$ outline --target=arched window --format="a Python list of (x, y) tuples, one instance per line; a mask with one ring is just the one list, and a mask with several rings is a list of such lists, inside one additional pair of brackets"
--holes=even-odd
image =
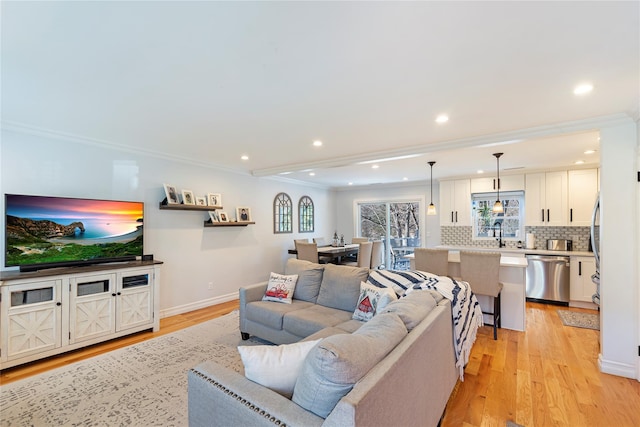
[(298, 207), (299, 211), (299, 232), (314, 232), (314, 205), (312, 199), (308, 196), (302, 196), (299, 201)]
[(285, 193), (278, 193), (274, 200), (274, 233), (292, 233), (292, 201), (289, 195)]

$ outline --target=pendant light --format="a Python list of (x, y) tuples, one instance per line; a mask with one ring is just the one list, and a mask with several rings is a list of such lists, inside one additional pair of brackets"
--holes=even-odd
[(502, 153), (494, 153), (493, 156), (495, 156), (497, 161), (497, 199), (493, 206), (492, 211), (495, 213), (502, 213), (504, 212), (504, 208), (502, 203), (500, 200), (500, 194), (499, 192), (500, 188), (499, 165), (499, 158), (504, 154)]
[(429, 161), (428, 164), (430, 165), (431, 171), (431, 177), (430, 181), (431, 189), (431, 202), (427, 210), (427, 215), (435, 215), (437, 214), (435, 205), (433, 203), (433, 165), (437, 162), (433, 161)]

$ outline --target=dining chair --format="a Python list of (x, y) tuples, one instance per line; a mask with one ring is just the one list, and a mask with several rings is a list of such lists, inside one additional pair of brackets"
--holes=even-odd
[(317, 244), (316, 243), (302, 242), (297, 242), (296, 247), (297, 245), (297, 258), (301, 260), (312, 261), (310, 262), (319, 263), (319, 259), (318, 255)]
[(428, 272), (440, 276), (448, 276), (448, 259), (449, 251), (446, 249), (422, 248), (417, 248), (414, 250), (415, 264), (415, 269), (421, 271)]
[(294, 239), (294, 246), (297, 252), (298, 248), (298, 244), (301, 243), (309, 243), (309, 240), (307, 239)]
[(317, 238), (313, 238), (313, 242), (317, 244), (318, 247), (327, 246), (329, 246), (328, 245), (323, 237), (319, 237)]
[(371, 242), (372, 244), (371, 260), (370, 269), (379, 269), (384, 264), (383, 255), (383, 247), (384, 243), (380, 240)]
[(353, 237), (352, 240), (352, 244), (354, 244), (364, 242), (368, 242), (369, 240), (368, 238), (364, 237)]
[(357, 257), (357, 261), (353, 261), (343, 262), (342, 265), (347, 265), (367, 268), (371, 269), (371, 258), (373, 242), (366, 242), (362, 242), (358, 243), (359, 247)]
[(484, 295), (490, 297), (493, 302), (493, 312), (484, 312), (482, 313), (493, 317), (494, 340), (497, 340), (497, 328), (501, 327), (501, 301), (500, 297), (503, 284), (499, 282), (499, 275), (501, 254), (496, 252), (484, 252), (460, 251), (460, 267), (461, 279), (469, 284), (473, 293), (477, 295)]

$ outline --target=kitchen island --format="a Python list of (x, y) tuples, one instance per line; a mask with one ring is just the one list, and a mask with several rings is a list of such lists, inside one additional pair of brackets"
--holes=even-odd
[[(518, 257), (502, 255), (501, 258), (499, 279), (503, 284), (503, 289), (501, 293), (501, 304), (502, 328), (523, 331), (525, 330), (526, 273), (527, 261), (523, 253), (523, 257)], [(449, 258), (448, 275), (454, 278), (460, 278), (460, 254), (459, 250), (449, 250)], [(489, 297), (478, 295), (477, 297), (483, 311), (492, 311), (492, 304)], [(406, 256), (410, 261), (412, 270), (415, 268), (414, 255), (410, 254)], [(491, 324), (491, 318), (485, 315), (485, 324)]]

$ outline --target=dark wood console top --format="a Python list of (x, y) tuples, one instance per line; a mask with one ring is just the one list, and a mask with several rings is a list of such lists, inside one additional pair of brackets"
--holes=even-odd
[(131, 261), (110, 263), (71, 267), (66, 267), (52, 268), (35, 271), (26, 272), (14, 271), (4, 271), (0, 272), (0, 281), (7, 281), (45, 277), (83, 273), (139, 267), (159, 265), (164, 263), (161, 261), (153, 260), (151, 261)]

